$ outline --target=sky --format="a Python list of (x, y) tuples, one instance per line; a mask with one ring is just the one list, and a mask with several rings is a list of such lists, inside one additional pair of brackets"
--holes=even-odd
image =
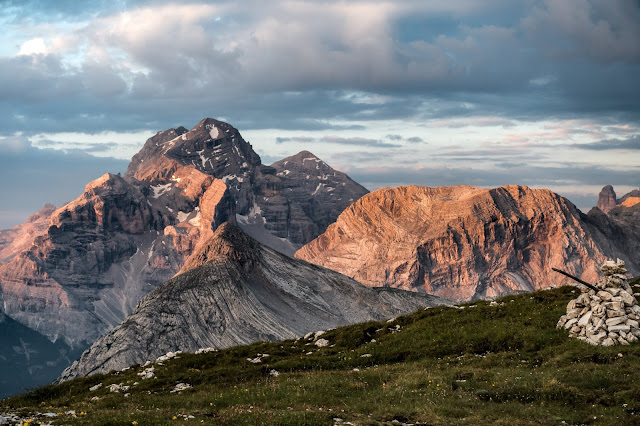
[(267, 164), (307, 149), (370, 189), (411, 184), (430, 186), (465, 184), (487, 187), (514, 184), (551, 189), (570, 199), (585, 212), (596, 203), (598, 191), (608, 183), (621, 195), (640, 185), (640, 0), (459, 0), (335, 1), (265, 0), (178, 2), (158, 0), (0, 0), (0, 229), (16, 225), (48, 202), (59, 205), (80, 195), (86, 183), (108, 171), (121, 173), (148, 137), (161, 130), (183, 126), (190, 128), (207, 116), (227, 121), (240, 131)]

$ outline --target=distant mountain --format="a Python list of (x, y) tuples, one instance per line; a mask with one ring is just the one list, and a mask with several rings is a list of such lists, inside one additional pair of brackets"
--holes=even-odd
[(596, 207), (598, 208), (607, 214), (612, 210), (618, 206), (631, 207), (637, 204), (640, 204), (640, 189), (633, 190), (619, 199), (618, 200), (613, 187), (610, 185), (606, 185), (600, 192)]
[(0, 399), (50, 383), (58, 377), (64, 368), (74, 359), (80, 355), (80, 351), (73, 351), (64, 343), (60, 341), (52, 343), (44, 336), (17, 322), (6, 316), (0, 308)]
[(56, 208), (51, 204), (46, 204), (43, 208), (29, 217), (25, 223), (6, 230), (0, 230), (0, 264), (4, 263), (17, 254), (29, 248), (36, 237), (46, 233), (50, 216)]
[(84, 348), (121, 322), (143, 296), (179, 271), (192, 253), (208, 240), (219, 225), (227, 221), (235, 223), (262, 242), (282, 252), (290, 254), (325, 230), (350, 203), (368, 191), (306, 151), (270, 166), (262, 165), (260, 158), (235, 128), (224, 122), (208, 118), (203, 120), (190, 130), (180, 127), (159, 132), (145, 143), (141, 151), (134, 156), (124, 176), (107, 174), (86, 186), (84, 193), (75, 200), (58, 208), (48, 205), (22, 225), (0, 232), (0, 288), (4, 294), (5, 311), (8, 316), (56, 341), (61, 339), (74, 348)]
[(627, 262), (627, 268), (637, 275), (640, 270), (640, 250), (633, 250), (640, 242), (636, 235), (605, 215), (584, 215), (569, 201), (550, 191), (519, 186), (506, 186), (490, 189), (461, 186), (432, 188), (411, 186), (381, 189), (366, 195), (346, 209), (324, 233), (295, 253), (297, 257), (340, 272), (370, 286), (387, 286), (438, 295), (452, 300), (465, 301), (522, 291), (530, 291), (551, 286), (563, 280), (550, 269), (556, 266), (588, 281), (598, 280), (599, 267), (606, 258), (621, 258)]
[(154, 359), (170, 351), (193, 351), (205, 347), (222, 348), (259, 341), (274, 341), (301, 336), (306, 333), (358, 322), (388, 318), (429, 306), (449, 303), (437, 297), (388, 289), (370, 289), (340, 274), (284, 255), (259, 243), (228, 222), (219, 227), (214, 234), (191, 258), (181, 273), (153, 291), (143, 299), (133, 313), (109, 334), (100, 339), (62, 374), (63, 380), (113, 370)]

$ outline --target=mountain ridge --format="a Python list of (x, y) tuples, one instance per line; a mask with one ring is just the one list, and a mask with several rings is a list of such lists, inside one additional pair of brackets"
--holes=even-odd
[[(323, 234), (297, 252), (295, 256), (338, 271), (366, 285), (377, 286), (383, 285), (434, 294), (456, 301), (464, 301), (496, 296), (517, 291), (530, 291), (548, 286), (555, 282), (550, 267), (560, 267), (588, 281), (597, 279), (600, 265), (607, 257), (627, 258), (630, 270), (637, 272), (640, 268), (640, 260), (627, 252), (633, 238), (607, 218), (597, 222), (580, 212), (571, 202), (548, 190), (531, 189), (523, 186), (511, 185), (489, 189), (461, 185), (435, 188), (413, 186), (380, 189), (363, 197), (346, 209)], [(625, 241), (609, 241), (604, 231), (616, 236)]]
[(338, 273), (289, 257), (259, 243), (232, 224), (222, 224), (181, 273), (154, 290), (141, 300), (135, 311), (110, 333), (96, 342), (62, 374), (61, 380), (123, 368), (136, 363), (140, 364), (171, 351), (193, 351), (207, 347), (219, 349), (259, 341), (274, 341), (301, 336), (309, 332), (375, 319), (379, 320), (418, 309), (449, 302), (433, 296), (366, 287)]

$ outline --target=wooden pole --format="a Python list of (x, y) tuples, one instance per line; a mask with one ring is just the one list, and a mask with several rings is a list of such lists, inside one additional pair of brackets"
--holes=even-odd
[(597, 292), (599, 291), (599, 289), (593, 285), (582, 280), (566, 272), (556, 268), (552, 268), (552, 270), (559, 273), (564, 275), (593, 290)]

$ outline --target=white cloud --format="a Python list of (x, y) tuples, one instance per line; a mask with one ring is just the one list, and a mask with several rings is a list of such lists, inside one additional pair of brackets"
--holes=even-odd
[(39, 37), (24, 42), (20, 47), (20, 49), (17, 55), (22, 56), (45, 54), (47, 53), (47, 47), (44, 39)]

